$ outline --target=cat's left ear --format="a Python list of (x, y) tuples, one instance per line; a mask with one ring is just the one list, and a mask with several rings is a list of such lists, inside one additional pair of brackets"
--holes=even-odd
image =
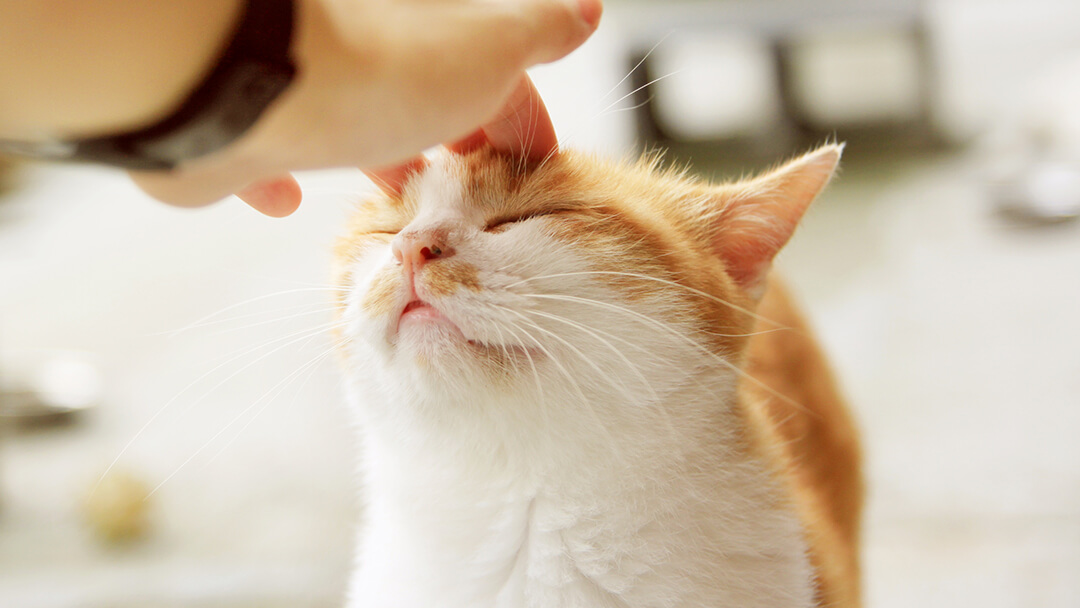
[(731, 277), (753, 297), (760, 297), (764, 289), (764, 280), (774, 257), (788, 241), (808, 207), (827, 184), (836, 171), (844, 144), (828, 144), (757, 178), (720, 187), (713, 193), (710, 236), (714, 249), (725, 262)]

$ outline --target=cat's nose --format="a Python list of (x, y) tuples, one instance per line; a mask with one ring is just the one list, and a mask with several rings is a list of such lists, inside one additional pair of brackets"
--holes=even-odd
[(397, 261), (410, 270), (417, 271), (430, 261), (434, 259), (445, 258), (454, 254), (453, 250), (447, 243), (445, 231), (439, 230), (414, 230), (400, 233), (393, 239), (391, 246), (392, 252)]

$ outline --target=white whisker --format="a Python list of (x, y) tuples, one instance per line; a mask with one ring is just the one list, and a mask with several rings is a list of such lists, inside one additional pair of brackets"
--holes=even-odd
[(668, 39), (674, 32), (673, 30), (664, 35), (629, 71), (621, 80), (595, 102), (597, 106), (619, 89), (619, 87), (636, 72), (655, 51), (658, 47)]
[(279, 387), (288, 382), (298, 374), (315, 364), (323, 357), (334, 350), (331, 348), (303, 366), (295, 370), (272, 387), (256, 400), (247, 406), (226, 425), (216, 433), (190, 456), (173, 472), (148, 493), (144, 500), (148, 499), (153, 495), (170, 480), (174, 477), (214, 441), (230, 428), (242, 417), (260, 402), (265, 399)]
[[(592, 330), (584, 325), (559, 316), (535, 310), (526, 310), (525, 313), (543, 317), (558, 322), (566, 324), (590, 335), (602, 344), (606, 346), (620, 358), (623, 362), (639, 379), (648, 391), (652, 402), (659, 402), (659, 397), (650, 383), (639, 369), (618, 349), (612, 344), (598, 335), (601, 330)], [(647, 352), (642, 348), (630, 342), (612, 335), (606, 332), (601, 332), (628, 345)]]
[[(566, 369), (558, 359), (553, 356), (551, 352), (544, 348), (540, 342), (519, 326), (522, 331), (526, 333), (558, 368), (571, 383), (581, 399), (581, 404), (589, 413), (598, 429), (603, 432), (609, 442), (612, 453), (619, 457), (622, 452), (607, 427), (596, 413), (591, 402), (585, 395), (576, 379)], [(506, 307), (500, 307), (505, 310), (519, 316), (525, 322), (535, 329), (543, 332), (557, 339), (580, 356), (584, 360), (602, 377), (608, 378), (606, 374), (592, 361), (568, 342), (556, 334), (539, 326), (519, 312)]]
[(527, 319), (523, 314), (511, 309), (505, 309), (522, 317), (522, 319), (532, 327), (550, 336), (561, 343), (574, 353), (596, 372), (598, 377), (606, 380), (617, 390), (623, 393), (624, 398), (631, 402), (635, 400), (634, 395), (628, 391), (628, 388), (617, 383), (612, 378), (614, 376), (603, 369), (569, 341), (565, 339), (557, 333), (544, 328), (533, 321)]
[(177, 334), (182, 333), (222, 314), (230, 310), (256, 302), (275, 297), (296, 293), (319, 291), (343, 291), (342, 287), (306, 287), (287, 290), (266, 294), (245, 300), (225, 307), (213, 313), (204, 316), (170, 333)]
[[(595, 275), (608, 275), (621, 276), (653, 281), (685, 290), (745, 314), (759, 321), (765, 322), (783, 329), (790, 329), (777, 322), (762, 316), (750, 310), (703, 291), (669, 280), (642, 274), (616, 271), (580, 271), (576, 272), (549, 274), (526, 278), (506, 286), (506, 290), (531, 281), (572, 276)], [(745, 337), (754, 334), (713, 334), (725, 337)]]
[(595, 117), (599, 117), (626, 99), (632, 96), (638, 92), (660, 81), (680, 73), (684, 70), (680, 69), (661, 76), (660, 76), (637, 88), (616, 100), (600, 111)]
[(262, 311), (215, 321), (211, 321), (189, 328), (194, 329), (226, 324), (247, 318), (256, 317), (274, 314), (273, 318), (223, 329), (205, 335), (211, 337), (231, 332), (240, 331), (254, 327), (281, 322), (308, 315), (333, 312), (338, 306), (322, 306), (317, 309), (288, 314), (282, 314), (302, 308), (311, 308), (316, 303), (306, 303), (275, 311)]
[(241, 331), (255, 327), (288, 321), (296, 318), (319, 314), (325, 315), (333, 312), (338, 309), (335, 305), (334, 307), (327, 307), (286, 315), (235, 327), (227, 328), (208, 334), (209, 337), (216, 336), (232, 332)]
[(186, 412), (234, 377), (261, 360), (296, 342), (307, 339), (335, 327), (340, 322), (334, 322), (299, 332), (252, 347), (229, 359), (209, 370), (187, 385), (153, 414), (124, 446), (98, 479), (91, 491), (92, 497), (102, 482), (131, 447), (161, 415), (171, 407), (178, 399), (204, 379), (208, 377), (230, 363), (246, 355), (280, 341), (289, 339), (299, 334), (303, 335), (278, 347), (250, 362), (234, 372), (199, 397), (184, 410)]
[[(288, 388), (288, 383), (278, 391), (258, 409), (244, 426), (239, 429), (229, 441), (210, 458), (204, 466), (204, 468), (209, 467), (229, 446), (233, 444), (246, 429), (253, 423), (256, 418)], [(310, 370), (304, 381), (298, 388), (293, 397), (293, 404), (317, 369), (317, 365), (345, 343), (345, 340), (339, 340), (330, 347), (300, 367), (299, 370), (306, 368)]]
[(646, 106), (647, 105), (652, 102), (655, 96), (651, 93), (647, 99), (635, 105), (619, 108), (613, 108), (602, 112), (593, 118), (599, 118), (622, 112), (627, 112), (636, 110)]
[(658, 321), (635, 311), (605, 302), (574, 296), (547, 294), (522, 294), (529, 297), (578, 302), (584, 304), (598, 306), (628, 314), (658, 328), (683, 341), (742, 377), (748, 380), (788, 404), (810, 415), (817, 417), (815, 413), (783, 394), (770, 387), (721, 356), (709, 350), (701, 344)]
[(536, 384), (539, 399), (541, 404), (545, 403), (543, 388), (539, 373), (531, 354), (530, 355), (529, 349), (512, 328), (508, 327), (506, 329), (515, 339), (518, 343), (522, 344), (522, 349), (531, 367)]

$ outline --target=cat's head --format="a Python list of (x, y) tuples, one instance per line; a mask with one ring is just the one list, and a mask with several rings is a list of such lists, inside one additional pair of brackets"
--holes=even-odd
[(346, 371), (352, 379), (395, 398), (427, 403), (442, 398), (484, 409), (511, 395), (542, 410), (577, 403), (619, 403), (626, 407), (658, 400), (706, 373), (731, 374), (755, 321), (753, 312), (773, 256), (785, 244), (805, 210), (833, 175), (842, 147), (829, 145), (759, 177), (734, 183), (711, 185), (676, 172), (660, 170), (650, 159), (632, 165), (613, 164), (571, 152), (560, 153), (539, 166), (528, 166), (485, 149), (464, 156), (445, 154), (409, 181), (399, 194), (378, 196), (362, 204), (338, 248)]

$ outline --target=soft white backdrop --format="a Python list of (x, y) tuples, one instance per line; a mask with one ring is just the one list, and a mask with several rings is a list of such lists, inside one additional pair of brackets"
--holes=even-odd
[[(203, 378), (228, 356), (329, 321), (327, 291), (330, 246), (351, 204), (370, 187), (357, 171), (302, 176), (307, 203), (285, 221), (262, 218), (235, 200), (196, 212), (171, 209), (148, 201), (119, 175), (90, 168), (34, 168), (25, 175), (25, 188), (0, 201), (0, 373), (57, 348), (94, 353), (105, 377), (103, 402), (75, 427), (0, 436), (0, 607), (211, 606), (337, 606), (348, 570), (355, 512), (349, 432), (331, 360), (303, 368), (329, 346), (324, 335), (253, 351)], [(1080, 450), (1073, 438), (1080, 429), (1080, 324), (1074, 310), (1080, 295), (1080, 225), (1039, 230), (1011, 228), (992, 213), (981, 156), (975, 151), (861, 158), (850, 148), (840, 179), (815, 208), (780, 264), (809, 306), (865, 430), (871, 491), (867, 523), (867, 606), (1075, 606), (1080, 598)], [(1023, 96), (1025, 82), (1075, 46), (1079, 10), (1073, 1), (950, 0), (930, 4), (941, 68), (940, 111), (946, 129), (968, 138), (999, 124)], [(568, 61), (534, 71), (567, 144), (619, 155), (633, 150), (632, 114), (607, 107), (628, 91), (625, 84), (607, 97), (628, 69), (619, 22), (625, 2), (612, 1), (598, 37)], [(168, 479), (150, 502), (153, 523), (146, 541), (126, 547), (102, 546), (82, 522), (79, 504), (97, 478), (133, 438), (117, 466), (152, 487)], [(222, 316), (254, 315), (169, 336), (161, 334), (245, 300), (286, 291), (224, 312)], [(268, 390), (302, 369), (275, 401), (259, 401)], [(238, 329), (298, 312), (310, 314)]]

